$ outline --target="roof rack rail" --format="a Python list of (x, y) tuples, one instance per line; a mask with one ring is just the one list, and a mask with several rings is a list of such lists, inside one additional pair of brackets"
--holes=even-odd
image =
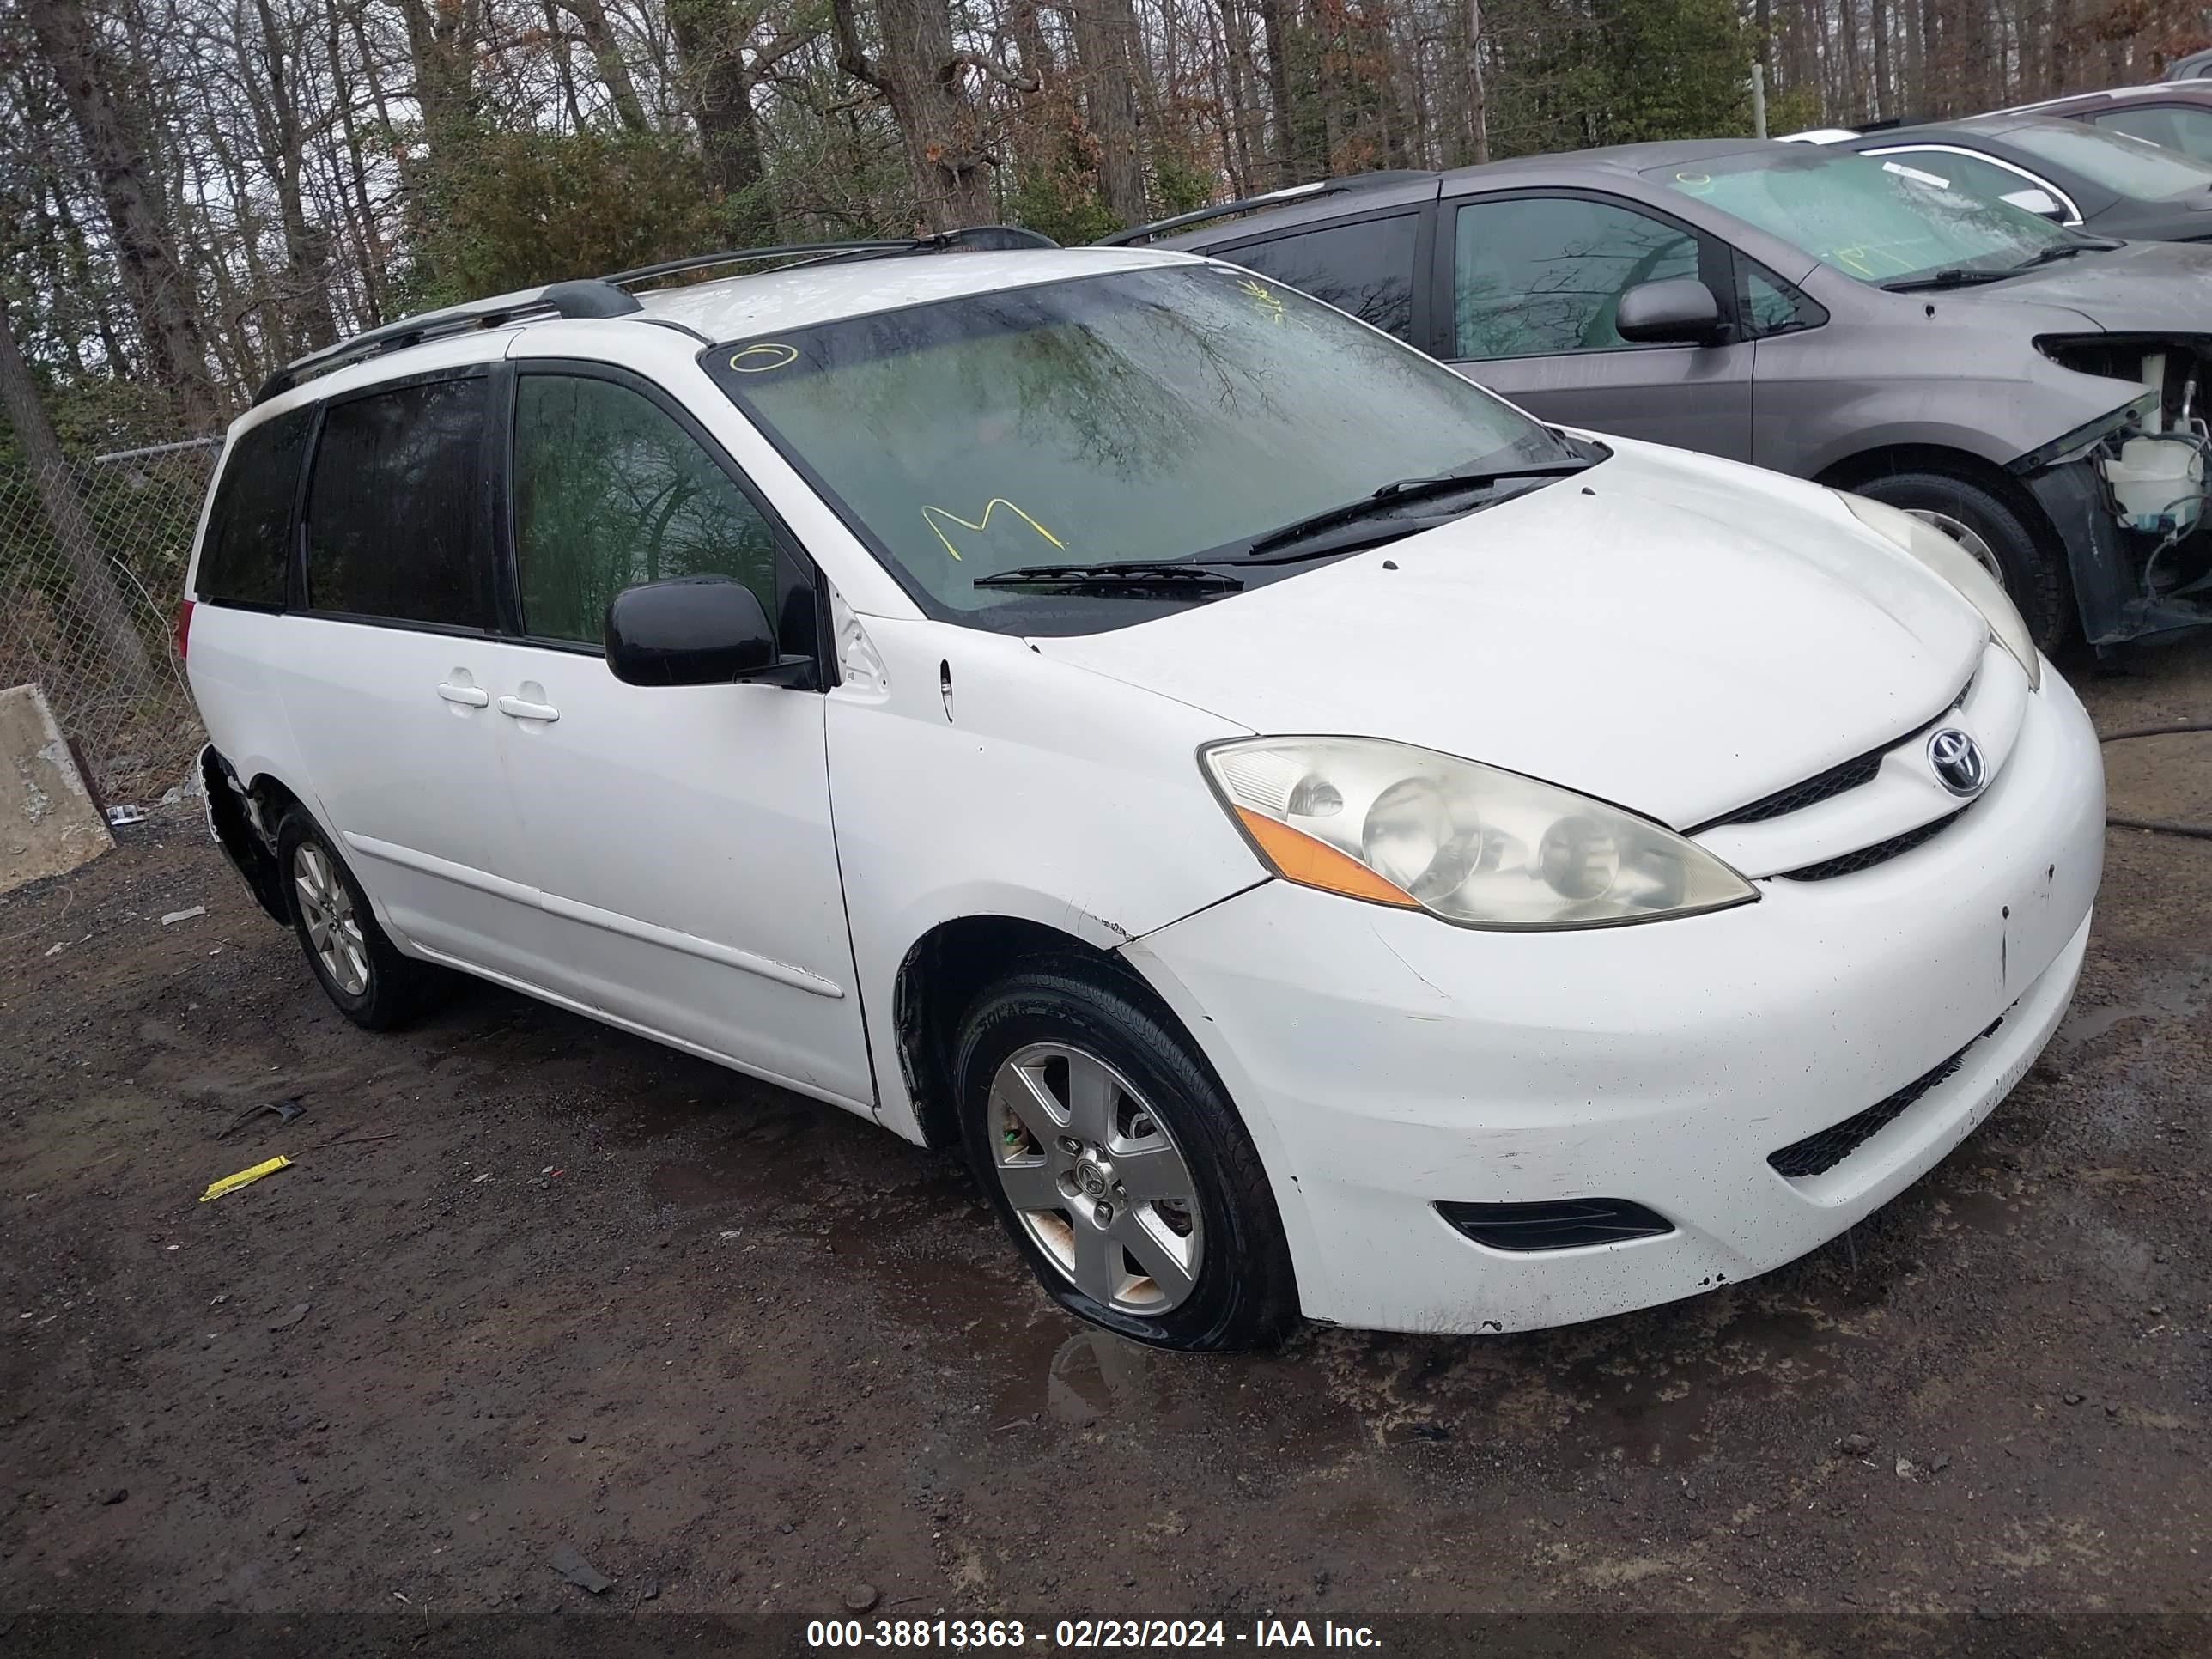
[(565, 318), (607, 319), (630, 315), (643, 309), (626, 287), (680, 272), (779, 258), (874, 258), (957, 251), (1001, 251), (1057, 248), (1057, 243), (1039, 233), (1010, 226), (968, 227), (915, 238), (781, 245), (702, 254), (619, 272), (602, 278), (565, 281), (416, 314), (370, 330), (296, 359), (270, 375), (258, 390), (252, 402), (256, 406), (295, 387), (306, 379), (384, 352), (404, 349), (429, 338), (496, 326), (528, 316), (548, 313)]
[(1314, 197), (1358, 190), (1436, 176), (1432, 172), (1392, 168), (1281, 188), (1133, 227), (1100, 239), (1092, 246), (1127, 246), (1188, 225)]

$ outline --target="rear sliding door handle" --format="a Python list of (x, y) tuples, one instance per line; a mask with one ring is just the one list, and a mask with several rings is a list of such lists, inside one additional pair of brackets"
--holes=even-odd
[(501, 713), (516, 719), (550, 723), (557, 721), (560, 717), (558, 708), (547, 703), (527, 701), (510, 696), (503, 696), (498, 699), (497, 705)]
[(472, 708), (486, 707), (490, 700), (488, 691), (477, 686), (442, 682), (436, 687), (439, 696), (450, 702)]

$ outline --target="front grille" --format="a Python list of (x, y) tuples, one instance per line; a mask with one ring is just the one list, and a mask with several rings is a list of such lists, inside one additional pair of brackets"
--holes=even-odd
[(1924, 825), (1844, 854), (1780, 873), (1781, 878), (1800, 881), (1823, 881), (1852, 874), (1887, 862), (1927, 842), (1962, 815), (1963, 808)]
[(1887, 747), (1847, 761), (1729, 813), (1691, 832), (1699, 833), (1707, 829), (1762, 822), (1797, 811), (1869, 782), (1877, 775)]
[(1539, 1202), (1503, 1203), (1438, 1202), (1436, 1208), (1450, 1224), (1477, 1242), (1502, 1251), (1535, 1252), (1619, 1243), (1672, 1232), (1672, 1224), (1656, 1212), (1634, 1201), (1615, 1199), (1588, 1199)]
[(1771, 1153), (1767, 1161), (1779, 1174), (1794, 1180), (1826, 1173), (1893, 1121), (1925, 1094), (1959, 1072), (1971, 1049), (2003, 1024), (2002, 1015), (1957, 1053), (1884, 1099), (1844, 1121)]

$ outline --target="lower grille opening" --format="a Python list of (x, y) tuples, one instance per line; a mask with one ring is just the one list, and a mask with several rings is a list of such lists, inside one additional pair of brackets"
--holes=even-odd
[(1449, 1224), (1475, 1242), (1502, 1251), (1535, 1252), (1618, 1243), (1672, 1232), (1672, 1224), (1644, 1206), (1620, 1199), (1580, 1199), (1544, 1202), (1503, 1203), (1438, 1202), (1437, 1209)]
[(1895, 1120), (1927, 1093), (1958, 1073), (1971, 1050), (2004, 1024), (2002, 1015), (1964, 1048), (1895, 1092), (1844, 1121), (1772, 1152), (1766, 1160), (1780, 1175), (1800, 1180), (1827, 1172)]
[(1852, 874), (1890, 860), (1927, 842), (1963, 814), (1963, 808), (1926, 824), (1852, 852), (1780, 873), (1780, 878), (1800, 881), (1820, 881)]

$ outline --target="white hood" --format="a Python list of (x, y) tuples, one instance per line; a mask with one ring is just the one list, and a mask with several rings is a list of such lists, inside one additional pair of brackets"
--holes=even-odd
[(1892, 741), (1942, 711), (1963, 687), (1989, 635), (1980, 614), (1939, 578), (1865, 528), (1828, 491), (1753, 468), (1610, 438), (1615, 456), (1598, 467), (1422, 534), (1152, 622), (1103, 634), (1033, 641), (1043, 654), (1176, 698), (1261, 733), (1369, 735), (1405, 741), (1538, 777), (1686, 828)]

